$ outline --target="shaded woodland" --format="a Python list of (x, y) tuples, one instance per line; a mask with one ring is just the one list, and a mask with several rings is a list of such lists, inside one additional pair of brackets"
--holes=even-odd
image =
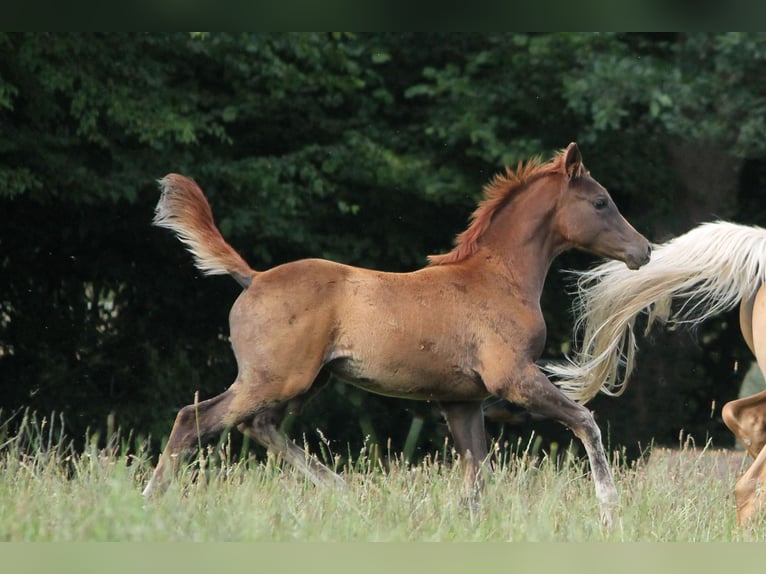
[[(741, 33), (615, 34), (216, 34), (13, 34), (0, 34), (0, 406), (4, 420), (25, 409), (63, 418), (73, 438), (120, 427), (160, 445), (181, 405), (219, 393), (233, 381), (236, 367), (227, 338), (228, 311), (240, 288), (228, 277), (202, 278), (175, 237), (149, 225), (159, 193), (155, 180), (172, 171), (195, 177), (207, 194), (222, 232), (256, 270), (299, 258), (318, 257), (395, 272), (424, 266), (427, 255), (448, 250), (493, 173), (536, 155), (547, 156), (577, 140), (588, 169), (605, 185), (626, 217), (650, 240), (662, 241), (713, 218), (766, 226), (766, 35)], [(735, 309), (694, 332), (655, 333), (641, 345), (638, 372), (622, 398), (599, 397), (591, 403), (610, 449), (678, 443), (682, 431), (701, 444), (711, 437), (719, 447), (734, 442), (720, 420), (720, 407), (736, 395), (751, 358), (739, 335)], [(340, 455), (357, 452), (368, 441), (397, 452), (405, 448), (414, 457), (443, 449), (447, 429), (435, 405), (374, 396), (335, 381), (287, 426), (294, 437), (322, 446), (316, 428)], [(561, 359), (571, 347), (571, 280), (562, 270), (594, 265), (595, 256), (568, 252), (552, 267), (542, 301), (549, 327), (545, 359)], [(568, 440), (558, 425), (523, 419), (520, 425), (487, 424), (490, 432), (508, 441), (527, 440), (532, 432), (551, 441)]]

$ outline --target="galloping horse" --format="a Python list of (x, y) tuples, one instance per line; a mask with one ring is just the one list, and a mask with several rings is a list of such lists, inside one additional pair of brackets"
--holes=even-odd
[(262, 272), (255, 272), (221, 236), (202, 191), (193, 180), (173, 173), (163, 178), (154, 224), (173, 230), (194, 256), (197, 267), (206, 274), (230, 274), (244, 289), (230, 310), (230, 339), (239, 368), (235, 382), (221, 395), (181, 408), (153, 475), (143, 494), (148, 495), (166, 483), (166, 468), (175, 466), (180, 454), (234, 426), (303, 471), (315, 482), (341, 479), (281, 434), (278, 426), (288, 409), (295, 409), (332, 374), (360, 388), (385, 395), (440, 402), (457, 450), (466, 467), (466, 483), (475, 484), (480, 465), (488, 455), (481, 404), (490, 395), (504, 398), (567, 425), (586, 446), (604, 521), (609, 522), (618, 497), (603, 449), (600, 431), (589, 411), (559, 391), (535, 365), (544, 344), (546, 329), (540, 307), (540, 296), (551, 261), (564, 250), (575, 247), (622, 261), (633, 270), (649, 261), (651, 244), (622, 217), (606, 190), (587, 172), (574, 142), (546, 163), (534, 159), (493, 179), (485, 188), (485, 197), (472, 216), (470, 226), (457, 237), (453, 251), (430, 257), (429, 266), (410, 273), (391, 273), (362, 269), (318, 259), (297, 260)]
[[(655, 322), (693, 326), (716, 314), (740, 306), (740, 326), (743, 337), (762, 370), (766, 373), (766, 229), (720, 221), (704, 224), (653, 249), (652, 260), (639, 273), (628, 274), (610, 261), (578, 275), (578, 317), (574, 332), (583, 335), (579, 349), (569, 364), (547, 366), (546, 370), (560, 378), (558, 384), (577, 400), (585, 402), (600, 391), (619, 396), (625, 389), (635, 365), (637, 346), (634, 324), (640, 314), (648, 314), (646, 335)], [(738, 522), (743, 525), (755, 515), (766, 498), (759, 493), (766, 477), (766, 391), (727, 403), (722, 410), (723, 421), (756, 460), (735, 486)]]

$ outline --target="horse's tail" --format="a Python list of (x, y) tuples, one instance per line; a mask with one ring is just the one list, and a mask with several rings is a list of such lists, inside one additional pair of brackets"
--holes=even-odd
[(172, 230), (193, 255), (196, 267), (206, 275), (230, 274), (243, 288), (247, 288), (256, 273), (234, 249), (224, 239), (214, 221), (209, 203), (200, 188), (194, 180), (178, 174), (169, 174), (158, 181), (162, 194), (156, 207), (153, 221), (154, 225)]
[(760, 285), (766, 281), (766, 229), (718, 221), (701, 225), (685, 234), (653, 248), (651, 261), (638, 271), (628, 270), (622, 263), (613, 261), (602, 264), (591, 270), (579, 273), (575, 333), (581, 336), (579, 347), (567, 363), (544, 367), (548, 372), (558, 378), (557, 385), (573, 399), (585, 403), (599, 392), (617, 396), (623, 393), (634, 367), (637, 345), (634, 327), (636, 317), (643, 313), (648, 315), (645, 336), (655, 322), (694, 325), (717, 313), (731, 309), (741, 300), (753, 296)]

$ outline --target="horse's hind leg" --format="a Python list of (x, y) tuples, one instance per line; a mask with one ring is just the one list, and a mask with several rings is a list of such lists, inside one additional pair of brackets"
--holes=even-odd
[(307, 393), (294, 398), (287, 402), (270, 408), (257, 414), (248, 421), (242, 423), (237, 427), (242, 433), (258, 442), (306, 475), (316, 485), (323, 483), (344, 484), (342, 478), (319, 462), (309, 453), (300, 448), (279, 429), (286, 413), (298, 414), (302, 409), (319, 391), (323, 389), (329, 379), (329, 374), (321, 373)]
[(150, 496), (157, 491), (162, 491), (166, 487), (168, 466), (172, 474), (176, 472), (180, 457), (196, 449), (198, 445), (210, 439), (239, 422), (249, 414), (243, 410), (242, 402), (238, 400), (238, 393), (241, 389), (241, 384), (236, 382), (226, 391), (210, 399), (184, 407), (178, 413), (167, 443), (152, 477), (143, 492), (143, 496)]
[(254, 417), (259, 413), (281, 404), (286, 404), (296, 393), (305, 392), (311, 387), (313, 379), (307, 379), (302, 375), (283, 375), (281, 384), (276, 382), (269, 376), (264, 379), (247, 374), (253, 371), (241, 368), (239, 378), (223, 393), (210, 399), (184, 407), (178, 413), (167, 443), (151, 479), (143, 493), (146, 497), (158, 490), (163, 490), (167, 482), (166, 474), (168, 467), (174, 473), (182, 456), (213, 437)]
[(480, 470), (488, 455), (488, 451), (482, 404), (478, 402), (441, 402), (440, 405), (444, 414), (458, 454), (464, 467), (464, 483), (467, 495), (472, 498), (476, 496), (481, 489), (482, 485)]
[(287, 408), (287, 404), (271, 408), (258, 414), (248, 421), (238, 425), (238, 429), (247, 436), (257, 441), (269, 450), (302, 472), (316, 485), (327, 483), (335, 484), (341, 486), (345, 484), (342, 478), (324, 465), (317, 461), (315, 457), (299, 447), (281, 431), (279, 427)]

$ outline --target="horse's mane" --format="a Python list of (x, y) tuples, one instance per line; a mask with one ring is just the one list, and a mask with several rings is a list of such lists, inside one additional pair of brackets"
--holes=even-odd
[(447, 253), (428, 256), (429, 265), (441, 265), (460, 262), (475, 253), (478, 249), (478, 241), (488, 228), (494, 216), (502, 206), (524, 186), (534, 180), (545, 175), (564, 170), (565, 150), (562, 150), (546, 163), (539, 156), (531, 159), (526, 162), (520, 162), (514, 172), (506, 165), (505, 172), (496, 174), (484, 188), (484, 197), (470, 217), (469, 227), (456, 236), (453, 249)]

